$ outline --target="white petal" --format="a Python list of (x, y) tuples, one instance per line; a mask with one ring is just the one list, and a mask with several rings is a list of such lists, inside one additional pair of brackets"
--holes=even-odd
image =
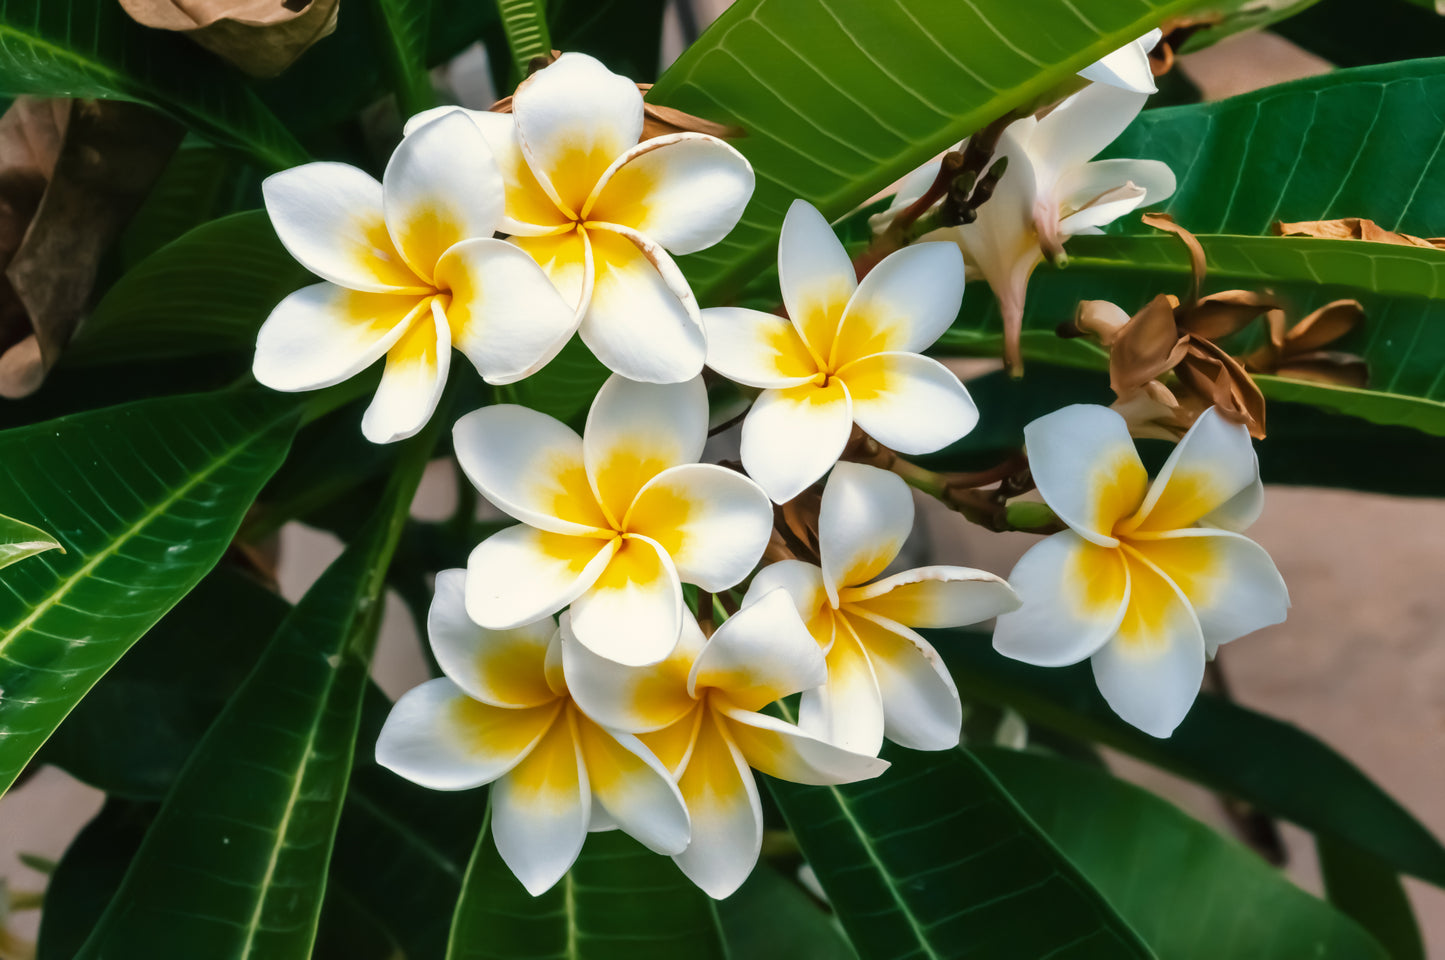
[[(1132, 184), (1142, 189), (1144, 194), (1133, 202), (1134, 208), (1155, 204), (1173, 194), (1176, 186), (1176, 178), (1171, 168), (1159, 161), (1144, 159), (1109, 159), (1093, 161), (1070, 169), (1062, 174), (1057, 187), (1061, 210), (1080, 210), (1096, 199), (1128, 184)], [(1095, 225), (1111, 222), (1111, 220), (1096, 219), (1089, 221)]]
[(887, 256), (864, 277), (847, 305), (831, 350), (830, 366), (835, 369), (853, 361), (885, 352), (918, 353), (933, 344), (957, 317), (964, 293), (964, 265), (960, 249), (953, 243), (928, 242), (911, 245)]
[(1150, 64), (1149, 53), (1158, 43), (1162, 35), (1158, 28), (1106, 55), (1077, 74), (1085, 79), (1107, 84), (1137, 93), (1150, 94), (1156, 93), (1157, 89)]
[(817, 357), (825, 358), (829, 356), (839, 321), (848, 302), (857, 287), (856, 275), (845, 249), (822, 214), (804, 200), (794, 200), (785, 216), (778, 247), (779, 278), (782, 296), (789, 318)]
[(745, 608), (776, 588), (787, 592), (800, 616), (819, 646), (826, 654), (834, 643), (835, 617), (823, 583), (821, 568), (795, 558), (776, 562), (762, 568), (752, 579), (742, 601)]
[(1285, 620), (1290, 604), (1287, 588), (1272, 560), (1262, 547), (1241, 535), (1225, 531), (1183, 530), (1168, 538), (1131, 541), (1131, 546), (1170, 578), (1186, 598), (1196, 614), (1206, 643), (1213, 647)]
[(794, 725), (767, 715), (725, 707), (721, 714), (726, 717), (728, 733), (749, 765), (764, 773), (791, 782), (813, 785), (851, 783), (876, 777), (888, 768), (889, 762), (868, 754), (851, 751), (812, 736)]
[(701, 378), (670, 385), (639, 383), (615, 374), (604, 383), (590, 408), (584, 431), (583, 447), (587, 476), (598, 501), (617, 524), (621, 523), (641, 488), (660, 472), (677, 465), (696, 463), (702, 453), (707, 438), (708, 406), (706, 391)]
[(952, 566), (928, 566), (902, 572), (873, 583), (840, 591), (840, 602), (862, 609), (870, 614), (914, 628), (945, 628), (967, 626), (1019, 609), (1020, 600), (1008, 583), (996, 575), (975, 569)]
[(690, 821), (681, 793), (668, 772), (646, 746), (630, 734), (606, 730), (584, 717), (577, 717), (577, 724), (592, 794), (619, 827), (656, 853), (672, 855), (682, 852), (690, 840)]
[(566, 229), (557, 233), (535, 236), (513, 236), (510, 241), (535, 261), (543, 271), (566, 303), (574, 307), (579, 321), (585, 312), (592, 295), (595, 271), (591, 244), (587, 230)]
[(682, 627), (685, 610), (678, 573), (664, 550), (644, 536), (627, 535), (595, 583), (573, 601), (570, 612), (572, 630), (579, 641), (600, 655), (632, 667), (656, 663), (674, 650)]
[(881, 697), (885, 737), (900, 745), (915, 750), (944, 750), (958, 746), (962, 721), (962, 708), (956, 688), (946, 667), (935, 649), (923, 638), (903, 625), (856, 612), (846, 619), (866, 651)]
[(516, 405), (491, 405), (463, 416), (453, 427), (453, 444), (459, 463), (471, 481), (488, 501), (509, 515), (541, 530), (572, 535), (607, 532), (612, 529), (596, 500), (585, 471), (582, 439), (570, 428), (544, 413)]
[(577, 598), (597, 580), (618, 548), (620, 541), (551, 533), (520, 525), (499, 531), (477, 546), (469, 556), (465, 606), (470, 617), (479, 624), (493, 630), (510, 629), (554, 614)]
[(673, 858), (683, 873), (712, 898), (722, 899), (734, 892), (752, 872), (761, 849), (763, 823), (761, 806), (753, 774), (738, 750), (725, 733), (713, 711), (705, 711), (692, 750), (678, 783), (692, 821), (692, 840), (687, 849)]
[(1128, 609), (1116, 635), (1092, 657), (1091, 663), (1098, 688), (1113, 710), (1124, 720), (1154, 737), (1168, 737), (1188, 712), (1202, 684), (1205, 659), (1205, 645), (1192, 610), (1173, 583), (1145, 563), (1129, 562), (1131, 588)]
[(791, 500), (827, 473), (843, 452), (852, 430), (851, 401), (841, 380), (833, 378), (825, 388), (809, 384), (781, 390), (767, 389), (757, 399), (745, 419), (741, 434), (741, 460), (749, 475), (779, 504)]
[(608, 222), (632, 228), (678, 256), (713, 246), (733, 229), (754, 189), (754, 174), (746, 158), (721, 140), (704, 134), (685, 132), (646, 140), (618, 159), (599, 185), (585, 215), (586, 220)]
[(685, 614), (678, 642), (672, 653), (658, 663), (642, 668), (627, 666), (593, 652), (577, 640), (571, 628), (570, 615), (563, 615), (561, 626), (561, 649), (567, 688), (580, 709), (596, 722), (612, 729), (634, 733), (649, 733), (670, 726), (694, 709), (696, 702), (688, 691), (688, 679), (692, 665), (706, 641), (695, 619)]
[(1246, 426), (1225, 421), (1214, 408), (1209, 408), (1195, 423), (1180, 441), (1153, 482), (1137, 513), (1121, 526), (1121, 531), (1142, 535), (1190, 527), (1225, 505), (1256, 482), (1258, 475), (1257, 461)]
[(315, 162), (286, 170), (268, 177), (262, 184), (263, 197), (270, 220), (282, 244), (304, 267), (321, 277), (350, 289), (373, 292), (408, 292), (425, 295), (433, 290), (405, 264), (387, 232), (383, 209), (382, 185), (360, 169), (341, 163)]
[(513, 112), (522, 149), (538, 179), (567, 212), (579, 215), (592, 191), (612, 162), (639, 142), (643, 121), (642, 95), (630, 80), (613, 73), (592, 57), (577, 53), (565, 53), (550, 65), (532, 75), (518, 87), (513, 99)]
[(694, 697), (700, 697), (703, 690), (714, 689), (725, 695), (728, 701), (744, 711), (755, 711), (783, 697), (824, 683), (827, 669), (822, 651), (809, 633), (785, 590), (775, 590), (726, 620), (709, 639), (693, 665), (687, 686)]
[(470, 238), (490, 238), (499, 225), (503, 207), (503, 181), (487, 143), (477, 126), (465, 116), (454, 112), (424, 125), (402, 141), (390, 158), (383, 176), (384, 211), (388, 230), (397, 249), (418, 277), (433, 279), (439, 258), (455, 243)]
[(652, 538), (669, 554), (682, 580), (714, 593), (733, 587), (751, 573), (762, 556), (772, 533), (774, 518), (771, 502), (759, 486), (741, 474), (715, 464), (682, 464), (658, 474), (643, 487), (632, 504), (624, 524), (627, 530)]
[(832, 644), (827, 653), (827, 680), (821, 685), (804, 691), (800, 700), (799, 727), (813, 736), (857, 753), (876, 756), (882, 746), (886, 725), (881, 692), (868, 655), (846, 617), (841, 615), (835, 618), (837, 626)]
[(464, 241), (450, 248), (436, 265), (437, 284), (452, 296), (445, 309), (455, 346), (463, 352), (487, 382), (497, 384), (513, 383), (537, 371), (560, 351), (577, 327), (577, 315), (572, 305), (565, 301), (536, 262), (516, 245), (488, 238)]
[[(921, 199), (936, 180), (941, 168), (941, 160), (934, 159), (913, 170), (899, 181), (898, 188), (881, 220), (875, 225), (870, 218), (870, 225), (875, 231), (891, 223), (892, 217)], [(962, 149), (967, 140), (951, 148), (955, 150)]]
[(567, 872), (580, 852), (588, 830), (591, 802), (590, 786), (575, 723), (575, 716), (570, 709), (520, 765), (496, 782), (491, 791), (491, 828), (499, 855), (533, 897), (551, 888)]
[(1117, 138), (1139, 113), (1147, 99), (1147, 95), (1095, 82), (1069, 98), (1040, 120), (1029, 137), (1028, 150), (1034, 160), (1040, 181), (1051, 189), (1063, 171), (1087, 162)]
[(430, 647), (442, 671), (470, 696), (482, 702), (501, 707), (535, 707), (551, 702), (557, 696), (546, 683), (545, 665), (548, 646), (557, 627), (550, 616), (509, 630), (495, 631), (478, 626), (465, 612), (466, 570), (450, 569), (437, 573), (434, 597), (428, 612), (427, 631)]
[(978, 410), (967, 390), (955, 375), (936, 360), (911, 353), (883, 353), (853, 362), (837, 372), (847, 386), (852, 402), (853, 417), (858, 426), (881, 443), (903, 454), (918, 454), (936, 451), (966, 435), (978, 422)]
[(376, 745), (376, 762), (409, 780), (431, 789), (454, 790), (474, 788), (502, 776), (530, 753), (553, 725), (560, 708), (556, 703), (527, 709), (507, 709), (484, 704), (472, 699), (449, 679), (440, 678), (423, 683), (404, 694), (390, 711)]
[[(1113, 188), (1101, 195), (1096, 195), (1086, 199), (1083, 206), (1075, 212), (1061, 217), (1057, 224), (1057, 233), (1060, 243), (1069, 236), (1099, 232), (1101, 227), (1131, 212), (1143, 204), (1147, 191), (1144, 187), (1128, 183)], [(1061, 212), (1067, 208), (1061, 206)]]
[(864, 583), (881, 573), (898, 554), (911, 532), (914, 518), (914, 502), (906, 483), (895, 474), (875, 467), (845, 462), (835, 467), (824, 489), (820, 508), (818, 537), (824, 584), (830, 601), (836, 606), (842, 588)]
[(1114, 527), (1137, 510), (1145, 497), (1148, 480), (1123, 417), (1106, 407), (1078, 404), (1063, 408), (1031, 422), (1023, 429), (1031, 473), (1045, 502), (1073, 531), (1098, 544), (1109, 546), (1115, 545)]
[(1006, 656), (1039, 666), (1064, 666), (1089, 657), (1116, 633), (1128, 603), (1128, 570), (1118, 548), (1099, 547), (1069, 530), (1052, 535), (1032, 547), (1018, 562), (1009, 579), (1021, 602), (1019, 609), (999, 616), (993, 637), (994, 649)]
[(419, 315), (409, 328), (388, 350), (385, 369), (374, 399), (363, 415), (362, 432), (372, 443), (388, 443), (414, 436), (430, 419), (439, 401), (448, 376), (451, 356), (450, 330), (438, 300), (434, 297), (430, 303), (430, 315)]
[(1216, 527), (1235, 532), (1241, 532), (1249, 528), (1259, 517), (1263, 509), (1264, 488), (1259, 476), (1256, 460), (1256, 471), (1254, 479), (1247, 487), (1219, 507), (1203, 516), (1199, 522), (1203, 525)]
[(285, 391), (309, 390), (333, 385), (350, 378), (373, 364), (401, 337), (423, 311), (430, 311), (429, 299), (411, 294), (382, 294), (353, 291), (328, 282), (306, 286), (289, 295), (277, 305), (259, 331), (252, 373), (260, 383), (273, 389)]
[(703, 309), (700, 314), (707, 337), (707, 365), (729, 380), (759, 388), (785, 388), (806, 383), (818, 374), (818, 365), (794, 327), (787, 319), (752, 309), (729, 307)]
[(678, 383), (699, 375), (706, 355), (706, 342), (695, 300), (684, 276), (662, 248), (644, 237), (619, 227), (594, 225), (587, 231), (594, 263), (595, 284), (579, 331), (585, 343), (608, 368), (631, 379), (655, 383)]

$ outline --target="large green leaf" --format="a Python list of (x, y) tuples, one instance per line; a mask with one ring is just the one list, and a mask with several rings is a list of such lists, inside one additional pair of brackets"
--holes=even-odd
[(965, 0), (739, 0), (659, 78), (648, 99), (715, 120), (737, 124), (748, 132), (733, 144), (752, 161), (758, 185), (738, 227), (722, 243), (682, 261), (700, 299), (709, 303), (734, 294), (749, 277), (774, 259), (776, 241), (786, 209), (795, 197), (809, 200), (831, 219), (842, 215), (902, 175), (994, 119), (1041, 96), (1096, 59), (1143, 34), (1164, 19), (1199, 6), (1199, 0), (1094, 0), (1086, 5), (1060, 0)]
[(415, 114), (436, 104), (427, 67), (427, 45), (432, 3), (428, 0), (375, 0), (371, 5), (374, 22), (374, 35), (381, 39), (392, 80), (392, 86), (405, 115)]
[(286, 167), (306, 160), (306, 154), (292, 136), (236, 75), (177, 33), (144, 28), (131, 19), (116, 0), (5, 0), (0, 6), (0, 92), (129, 100), (149, 104), (171, 114), (208, 139), (248, 151), (269, 167)]
[(1419, 927), (1408, 897), (1397, 873), (1379, 858), (1347, 842), (1321, 836), (1316, 843), (1324, 885), (1329, 900), (1339, 909), (1356, 920), (1386, 948), (1393, 960), (1427, 960)]
[(1445, 47), (1445, 21), (1435, 9), (1433, 0), (1414, 5), (1403, 0), (1383, 0), (1364, 8), (1355, 0), (1323, 0), (1298, 14), (1274, 25), (1273, 31), (1340, 67), (1352, 67), (1439, 55)]
[(833, 917), (796, 884), (790, 882), (767, 864), (759, 864), (737, 892), (716, 905), (730, 957), (741, 960), (857, 960), (857, 955)]
[(88, 366), (215, 353), (249, 354), (254, 348), (256, 333), (274, 306), (286, 295), (313, 278), (284, 250), (264, 211), (254, 210), (227, 216), (196, 227), (144, 259), (110, 288), (79, 332), (66, 355), (67, 365)]
[(583, 52), (598, 58), (612, 70), (639, 82), (652, 82), (656, 77), (661, 46), (665, 0), (548, 0), (547, 17), (552, 44), (556, 49)]
[(247, 391), (151, 400), (0, 432), (0, 504), (54, 532), (67, 552), (50, 551), (6, 570), (0, 601), (0, 756), (0, 786), (6, 789), (53, 730), (105, 672), (216, 563), (235, 533), (246, 508), (285, 455), (294, 426), (294, 402)]
[(1213, 696), (1202, 693), (1181, 725), (1169, 739), (1155, 739), (1117, 718), (1098, 693), (1087, 664), (1047, 670), (1006, 659), (993, 651), (987, 635), (968, 631), (929, 631), (964, 698), (1011, 706), (1033, 723), (1104, 744), (1211, 788), (1248, 801), (1260, 809), (1319, 834), (1342, 838), (1380, 857), (1394, 868), (1445, 887), (1445, 846), (1396, 801), (1344, 757), (1299, 728)]
[(1159, 798), (1100, 769), (1065, 759), (987, 748), (978, 755), (1018, 801), (1154, 949), (1160, 960), (1206, 960), (1246, 956), (1253, 960), (1389, 960), (1388, 953), (1353, 920), (1300, 889), (1249, 850), (1219, 834)]
[(880, 779), (847, 786), (803, 786), (769, 779), (769, 788), (862, 960), (989, 958), (1006, 960), (1152, 957), (1150, 951), (970, 752), (962, 750), (926, 753), (890, 748), (884, 753), (894, 764)]
[[(1334, 299), (1351, 298), (1361, 301), (1367, 318), (1362, 327), (1329, 347), (1363, 355), (1370, 368), (1370, 388), (1362, 389), (1262, 375), (1256, 378), (1267, 398), (1308, 403), (1385, 424), (1409, 426), (1438, 436), (1445, 434), (1445, 312), (1445, 251), (1351, 240), (1206, 235), (1199, 237), (1208, 261), (1207, 290), (1239, 288), (1274, 291), (1289, 307), (1293, 320)], [(1176, 238), (1161, 236), (1078, 237), (1071, 241), (1068, 269), (1037, 271), (1026, 305), (1025, 356), (1104, 369), (1108, 354), (1089, 339), (1062, 339), (1053, 332), (1082, 299), (1110, 299), (1132, 314), (1159, 293), (1185, 294), (1189, 285), (1189, 263), (1183, 246)], [(969, 291), (961, 322), (941, 339), (939, 349), (991, 355), (1001, 350), (1000, 321), (995, 302), (980, 289)], [(1265, 332), (1262, 320), (1236, 345), (1240, 353), (1263, 341)]]
[(692, 960), (721, 960), (726, 956), (711, 901), (667, 858), (652, 853), (619, 831), (591, 834), (575, 866), (553, 888), (534, 899), (503, 863), (492, 840), (489, 815), (480, 833), (456, 909), (446, 960), (539, 960), (564, 957), (568, 960), (672, 960), (683, 955)]
[(350, 771), (372, 647), (380, 620), (385, 574), (437, 429), (435, 424), (413, 442), (381, 505), (366, 529), (322, 575), (282, 624), (257, 665), (196, 748), (126, 874), (125, 880), (79, 956), (91, 960), (117, 956), (220, 960), (306, 960), (311, 953), (323, 900), (326, 873)]

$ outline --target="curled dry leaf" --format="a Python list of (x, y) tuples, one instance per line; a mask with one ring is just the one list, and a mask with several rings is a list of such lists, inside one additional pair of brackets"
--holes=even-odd
[(253, 76), (264, 78), (276, 76), (287, 68), (309, 47), (335, 30), (340, 0), (120, 0), (121, 5), (131, 17), (144, 26), (183, 33), (202, 46)]
[(1297, 236), (1330, 239), (1352, 239), (1438, 249), (1445, 249), (1445, 238), (1433, 238), (1427, 239), (1387, 230), (1381, 227), (1372, 220), (1354, 217), (1331, 220), (1295, 222), (1276, 222), (1272, 228), (1277, 235), (1293, 237)]
[(93, 287), (97, 265), (117, 233), (139, 205), (179, 143), (182, 129), (148, 107), (116, 101), (56, 100), (19, 97), (0, 119), (0, 266), (4, 272), (0, 296), (0, 396), (20, 398), (36, 390), (69, 341)]
[(1368, 369), (1364, 359), (1346, 352), (1324, 348), (1355, 329), (1364, 321), (1363, 307), (1357, 300), (1343, 299), (1324, 305), (1289, 328), (1284, 310), (1271, 310), (1267, 316), (1269, 335), (1267, 343), (1244, 358), (1246, 367), (1257, 372), (1360, 388), (1368, 386)]

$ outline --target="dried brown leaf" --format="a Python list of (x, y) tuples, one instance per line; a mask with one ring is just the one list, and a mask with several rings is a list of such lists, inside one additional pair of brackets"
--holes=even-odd
[(133, 19), (145, 26), (183, 33), (202, 46), (254, 77), (272, 77), (282, 72), (313, 44), (333, 32), (337, 21), (339, 0), (120, 0), (121, 5)]
[(1186, 308), (1192, 306), (1199, 300), (1202, 282), (1206, 272), (1206, 263), (1204, 250), (1193, 234), (1176, 223), (1170, 215), (1162, 213), (1146, 213), (1141, 216), (1142, 222), (1146, 225), (1174, 234), (1184, 243), (1189, 253), (1193, 279), (1190, 296), (1185, 302)]
[(1273, 225), (1274, 232), (1281, 236), (1300, 236), (1330, 239), (1352, 239), (1428, 248), (1445, 249), (1445, 238), (1426, 239), (1383, 229), (1372, 220), (1354, 217), (1331, 220), (1295, 222), (1278, 222)]
[(1363, 305), (1352, 299), (1342, 299), (1326, 304), (1305, 317), (1286, 332), (1281, 347), (1285, 358), (1318, 350), (1349, 333), (1364, 321)]
[(1270, 295), (1246, 290), (1228, 290), (1204, 296), (1189, 310), (1180, 312), (1179, 322), (1182, 329), (1209, 340), (1219, 340), (1243, 329), (1263, 314), (1279, 306)]
[(1127, 398), (1144, 384), (1157, 378), (1175, 367), (1184, 357), (1189, 345), (1189, 336), (1181, 336), (1175, 322), (1174, 305), (1170, 297), (1162, 295), (1157, 297), (1136, 314), (1118, 331), (1110, 350), (1110, 367), (1111, 387), (1120, 398)]

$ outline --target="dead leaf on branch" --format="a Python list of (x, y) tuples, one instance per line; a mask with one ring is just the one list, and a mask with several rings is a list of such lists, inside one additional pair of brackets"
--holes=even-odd
[(1297, 237), (1310, 237), (1328, 239), (1350, 239), (1436, 249), (1445, 249), (1445, 238), (1433, 238), (1427, 239), (1387, 230), (1368, 219), (1353, 217), (1333, 220), (1295, 222), (1276, 222), (1272, 229), (1278, 236)]
[(132, 18), (144, 26), (183, 33), (199, 44), (252, 76), (267, 78), (280, 74), (312, 45), (335, 30), (340, 0), (120, 0), (121, 5)]
[(37, 389), (70, 340), (93, 288), (98, 263), (117, 233), (143, 200), (181, 140), (182, 128), (147, 107), (115, 101), (18, 98), (0, 119), (0, 352), (0, 397), (21, 397)]

